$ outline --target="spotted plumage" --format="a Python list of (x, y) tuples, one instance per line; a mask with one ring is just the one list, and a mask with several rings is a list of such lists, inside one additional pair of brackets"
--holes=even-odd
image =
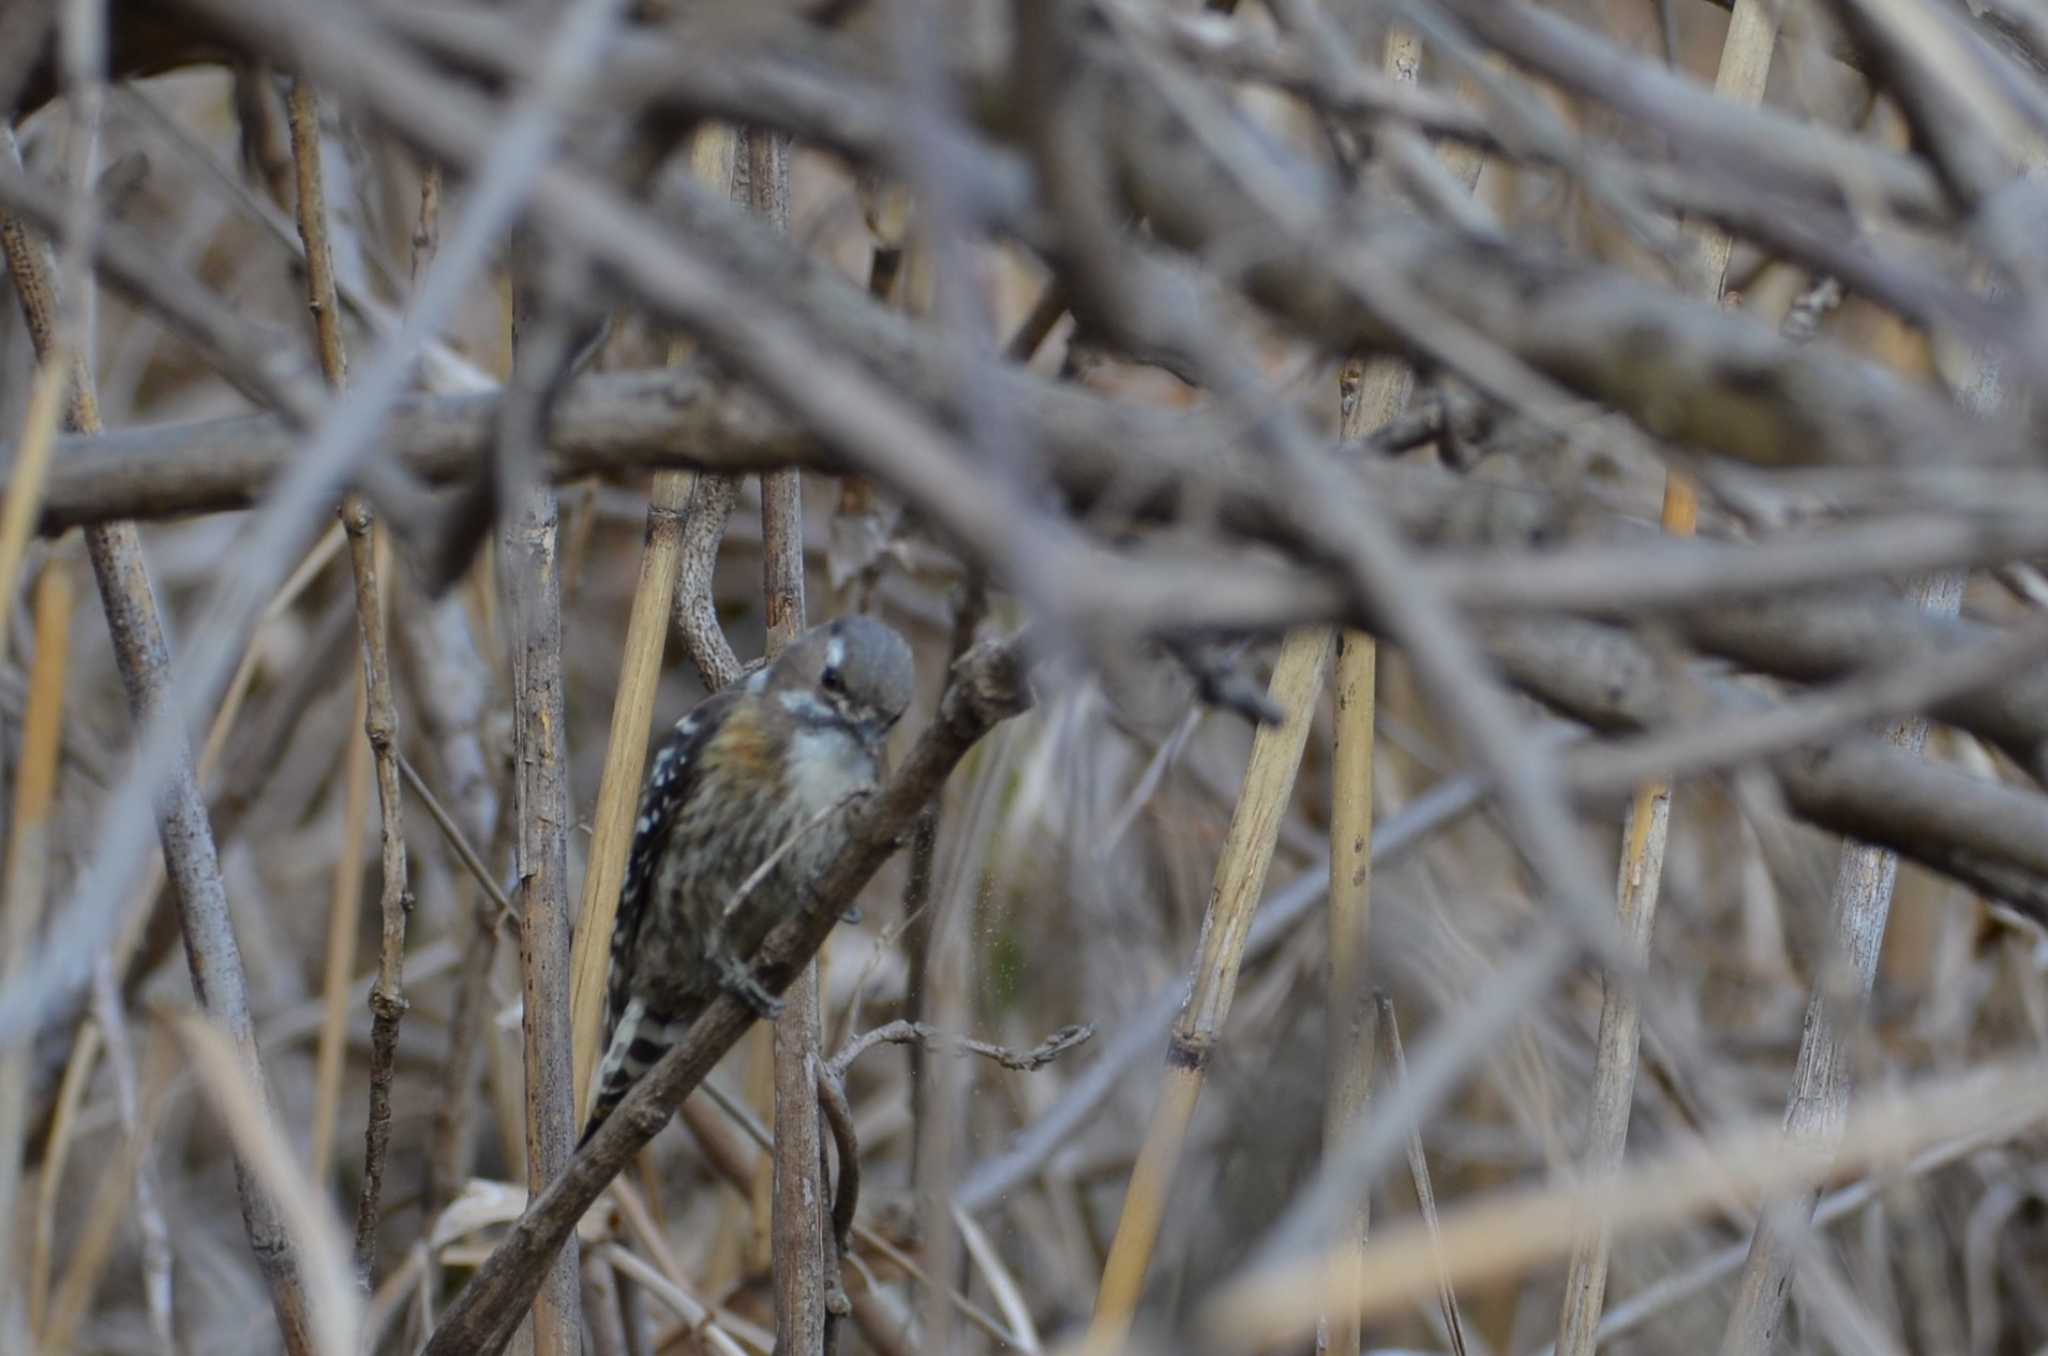
[(828, 623), (800, 635), (775, 662), (700, 704), (673, 727), (650, 759), (612, 937), (604, 1058), (596, 1074), (586, 1139), (720, 991), (732, 992), (766, 1016), (776, 1003), (753, 979), (747, 963), (770, 929), (805, 906), (810, 885), (843, 846), (852, 803), (880, 780), (882, 745), (911, 698), (914, 678), (909, 649), (894, 630), (858, 616)]

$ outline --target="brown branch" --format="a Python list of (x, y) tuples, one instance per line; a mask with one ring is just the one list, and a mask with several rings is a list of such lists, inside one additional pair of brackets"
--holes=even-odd
[[(1877, 595), (1856, 603), (1837, 596), (1687, 609), (1680, 618), (1694, 643), (1767, 672), (1805, 681), (1829, 679), (1907, 654), (1938, 654), (1982, 645), (1994, 631), (1976, 622), (1927, 620), (1902, 603)], [(563, 402), (554, 451), (572, 455), (579, 475), (616, 452), (625, 464), (641, 464), (641, 448), (678, 461), (680, 446), (703, 458), (734, 445), (770, 461), (770, 438), (692, 441), (713, 407), (753, 407), (745, 397), (717, 395), (704, 376), (688, 373), (590, 378)], [(1055, 468), (1077, 508), (1113, 491), (1115, 462), (1090, 440), (1122, 425), (1133, 435), (1125, 445), (1139, 484), (1171, 478), (1167, 468), (1180, 465), (1182, 492), (1242, 484), (1236, 462), (1204, 461), (1207, 451), (1230, 456), (1213, 423), (1121, 410), (1096, 398), (1047, 386), (1020, 411), (1057, 435)], [(1527, 606), (1544, 579), (1555, 603), (1588, 580), (1576, 600), (1588, 603), (1603, 580), (1616, 587), (1680, 575), (1724, 585), (1771, 549), (1657, 542), (1648, 548), (1581, 548), (1573, 553), (1442, 565), (1461, 580), (1453, 594), (1473, 599), (1506, 586)], [(1367, 472), (1362, 481), (1408, 533), (1426, 540), (1442, 533), (1446, 523), (1539, 524), (1547, 513), (1538, 497), (1400, 467)], [(2048, 738), (2047, 676), (2029, 674), (1939, 705), (1933, 713), (2024, 756)], [(468, 398), (415, 402), (416, 420), (400, 419), (393, 439), (403, 449), (408, 435), (451, 468), (481, 446), (481, 429), (498, 402)], [(1302, 573), (1271, 575), (1260, 625), (1362, 618)], [(268, 456), (284, 459), (289, 439), (273, 420), (195, 425), (177, 435), (183, 448), (164, 477), (206, 474), (202, 454), (209, 445), (232, 461), (235, 425), (254, 428)], [(1902, 521), (1896, 537), (1868, 533), (1868, 557), (1921, 566), (1970, 559), (1969, 540), (1983, 531), (1956, 519), (1950, 548), (1909, 557), (1903, 550), (1915, 531)], [(1884, 799), (1875, 786), (1827, 795), (1828, 824), (1843, 828), (1871, 819)], [(1210, 608), (1258, 574), (1207, 572), (1192, 597)], [(1249, 488), (1225, 492), (1222, 506), (1273, 525)], [(1978, 548), (1984, 559), (2024, 548), (2027, 539), (2002, 527)], [(1601, 666), (1597, 647), (1559, 661), (1590, 684)], [(1795, 540), (1791, 550), (1811, 563), (1840, 555), (1835, 549)], [(1518, 652), (1537, 663), (1530, 635), (1494, 649), (1513, 663)], [(1092, 587), (1105, 598), (1132, 581), (1121, 575), (1097, 577)], [(1663, 685), (1657, 666), (1645, 665), (1634, 678), (1650, 693)], [(1988, 843), (1974, 833), (1963, 856), (1982, 862)], [(66, 458), (53, 467), (52, 494), (65, 492)], [(126, 442), (138, 435), (123, 433), (92, 441), (94, 447)], [(1157, 620), (1160, 607), (1133, 607), (1125, 614)], [(807, 441), (783, 428), (773, 436), (801, 448)], [(1764, 572), (1750, 577), (1760, 591), (1771, 587)], [(1934, 842), (1920, 833), (1919, 859)], [(1694, 559), (1698, 569), (1662, 571)], [(82, 479), (69, 492), (91, 493)]]
[[(517, 488), (512, 517), (501, 533), (502, 582), (512, 643), (515, 722), (517, 866), (521, 944), (528, 1189), (535, 1194), (557, 1177), (574, 1152), (575, 1132), (571, 1014), (571, 919), (567, 857), (573, 815), (568, 782), (556, 498), (545, 485)], [(522, 285), (515, 303), (514, 384), (500, 423), (509, 465), (517, 466), (538, 452), (546, 416), (546, 391), (566, 350), (563, 326), (551, 316), (529, 317), (530, 290)], [(536, 1271), (531, 1298), (536, 1356), (575, 1356), (580, 1340), (580, 1294), (576, 1247), (572, 1239), (543, 1275)]]
[(818, 1070), (818, 1103), (833, 1139), (837, 1170), (831, 1205), (832, 1233), (838, 1257), (842, 1259), (850, 1255), (853, 1229), (857, 1213), (861, 1178), (857, 1132), (852, 1111), (847, 1099), (840, 1070), (828, 1064)]
[[(396, 750), (398, 722), (391, 684), (385, 600), (378, 559), (380, 546), (369, 504), (361, 494), (345, 496), (339, 510), (349, 539), (364, 679), (364, 731), (375, 765), (380, 807), (381, 869), (381, 942), (377, 981), (371, 991), (372, 1027), (364, 1169), (355, 1222), (354, 1261), (359, 1283), (367, 1290), (373, 1285), (383, 1182), (391, 1132), (391, 1097), (400, 1021), (407, 1007), (402, 986), (406, 925), (411, 908)], [(308, 298), (323, 374), (336, 394), (347, 388), (348, 365), (335, 282), (321, 156), (320, 112), (314, 88), (303, 79), (294, 81), (289, 103), (290, 131), (297, 190), (296, 219), (305, 255)]]
[(965, 1037), (952, 1037), (925, 1023), (898, 1020), (876, 1027), (849, 1040), (825, 1067), (831, 1075), (842, 1080), (853, 1062), (878, 1044), (914, 1045), (930, 1052), (980, 1056), (1005, 1068), (1021, 1072), (1035, 1072), (1092, 1038), (1097, 1030), (1092, 1023), (1071, 1025), (1058, 1029), (1037, 1045), (1022, 1051)]
[[(1951, 767), (1926, 762), (1870, 739), (1854, 739), (1824, 749), (1787, 752), (1768, 761), (1793, 812), (1821, 827), (1897, 851), (2041, 918), (2048, 918), (2048, 797), (1979, 779)], [(1671, 723), (1681, 715), (1680, 699), (1657, 680), (1661, 665), (1649, 649), (1624, 633), (1589, 623), (1516, 618), (1487, 625), (1488, 649), (1510, 680), (1548, 704), (1599, 729), (1640, 729)], [(1689, 675), (1690, 695), (1732, 713), (1757, 708), (1761, 698), (1744, 685), (1703, 675)]]
[[(448, 1310), (427, 1348), (428, 1356), (494, 1356), (581, 1215), (637, 1151), (668, 1121), (674, 1110), (752, 1023), (754, 1017), (738, 1000), (722, 995), (692, 1026), (681, 1042), (651, 1069), (562, 1173), (539, 1195)], [(960, 662), (934, 722), (885, 789), (854, 812), (848, 845), (820, 879), (807, 909), (770, 933), (755, 961), (755, 976), (772, 992), (782, 990), (822, 944), (843, 910), (896, 847), (918, 812), (937, 793), (955, 765), (986, 732), (1029, 704), (1017, 642), (983, 644)]]

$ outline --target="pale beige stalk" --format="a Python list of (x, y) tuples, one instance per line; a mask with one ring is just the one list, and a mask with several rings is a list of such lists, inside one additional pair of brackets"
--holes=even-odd
[[(629, 612), (624, 649), (593, 821), (572, 960), (572, 1030), (576, 1106), (585, 1107), (601, 1034), (602, 1005), (608, 981), (611, 939), (642, 779), (671, 606), (677, 581), (683, 510), (689, 493), (690, 472), (668, 471), (656, 473), (651, 486), (641, 566)], [(706, 183), (721, 185), (730, 180), (734, 132), (716, 124), (699, 131), (692, 149), (692, 170)]]
[[(316, 1051), (315, 1092), (309, 1163), (317, 1179), (324, 1180), (330, 1168), (345, 1049), (349, 994), (354, 971), (357, 927), (360, 919), (361, 875), (364, 854), (362, 832), (366, 822), (369, 787), (372, 773), (368, 743), (350, 738), (346, 755), (342, 845), (333, 878), (323, 988), (323, 1018)], [(366, 712), (366, 685), (358, 674), (352, 730), (360, 728)]]
[[(37, 584), (35, 603), (36, 638), (7, 847), (4, 912), (0, 914), (0, 983), (13, 978), (34, 948), (46, 906), (51, 808), (55, 797), (74, 594), (68, 562), (59, 556), (46, 566)], [(25, 1041), (0, 1051), (0, 1220), (15, 1220), (29, 1105), (28, 1088), (33, 1046)], [(14, 1292), (16, 1235), (11, 1227), (0, 1230), (0, 1313), (10, 1334), (19, 1336), (30, 1301)]]
[[(1616, 1172), (1625, 1152), (1639, 1050), (1639, 994), (1630, 986), (1608, 981), (1604, 989), (1582, 1171), (1595, 1178)], [(1661, 778), (1637, 789), (1625, 820), (1617, 886), (1617, 913), (1631, 955), (1647, 958), (1669, 831), (1671, 785)], [(1715, 88), (1722, 97), (1751, 108), (1762, 101), (1777, 33), (1779, 6), (1771, 0), (1737, 0), (1726, 35)], [(1557, 1356), (1591, 1356), (1604, 1303), (1611, 1242), (1604, 1228), (1589, 1224), (1574, 1247), (1566, 1273), (1556, 1346)], [(1721, 299), (1732, 243), (1730, 235), (1710, 223), (1692, 222), (1685, 231), (1693, 252), (1693, 289), (1702, 297)], [(1663, 529), (1676, 537), (1695, 534), (1698, 508), (1697, 489), (1674, 472), (1667, 477), (1662, 512)]]
[[(1325, 1121), (1325, 1145), (1331, 1148), (1342, 1142), (1367, 1106), (1374, 1074), (1373, 1002), (1365, 982), (1370, 928), (1377, 647), (1369, 633), (1346, 629), (1337, 635), (1333, 689), (1336, 710), (1330, 843), (1328, 1046), (1329, 1088)], [(1403, 362), (1385, 357), (1347, 363), (1340, 375), (1340, 431), (1346, 441), (1365, 438), (1405, 410), (1413, 390), (1413, 371)], [(1386, 34), (1382, 65), (1388, 74), (1408, 85), (1419, 80), (1423, 55), (1419, 40), (1411, 30), (1396, 24)], [(1362, 1341), (1356, 1314), (1338, 1312), (1326, 1315), (1319, 1338), (1325, 1350), (1355, 1356)], [(1461, 148), (1439, 148), (1450, 174), (1470, 193), (1485, 162)], [(1370, 1234), (1370, 1200), (1360, 1195), (1351, 1233), (1361, 1248)]]
[(1893, 1170), (1927, 1148), (1964, 1136), (2010, 1139), (2048, 1121), (2048, 1067), (2037, 1061), (1992, 1064), (1882, 1092), (1845, 1117), (1837, 1149), (1787, 1141), (1775, 1117), (1756, 1118), (1716, 1133), (1710, 1140), (1687, 1142), (1605, 1179), (1503, 1189), (1454, 1209), (1442, 1219), (1437, 1245), (1421, 1220), (1384, 1231), (1369, 1247), (1363, 1273), (1326, 1252), (1267, 1271), (1230, 1286), (1198, 1309), (1193, 1324), (1219, 1352), (1277, 1351), (1312, 1329), (1316, 1315), (1332, 1305), (1351, 1305), (1368, 1315), (1388, 1314), (1435, 1293), (1443, 1282), (1468, 1285), (1520, 1274), (1565, 1254), (1585, 1221), (1617, 1235), (1665, 1228), (1847, 1174)]
[(1261, 727), (1255, 736), (1245, 777), (1216, 869), (1189, 997), (1171, 1032), (1159, 1102), (1130, 1180), (1087, 1339), (1091, 1351), (1114, 1350), (1127, 1335), (1137, 1306), (1191, 1118), (1204, 1083), (1207, 1059), (1227, 1016), (1252, 918), (1263, 891), (1280, 824), (1289, 804), (1332, 643), (1331, 632), (1321, 627), (1289, 632), (1269, 683), (1269, 697), (1286, 716), (1281, 724)]

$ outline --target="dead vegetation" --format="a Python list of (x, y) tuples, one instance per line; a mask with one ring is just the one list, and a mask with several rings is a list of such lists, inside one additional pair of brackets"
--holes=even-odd
[[(2048, 473), (2042, 470), (2048, 19), (2038, 0), (1411, 0), (866, 0), (490, 5), (0, 0), (0, 86), (16, 115), (0, 185), (11, 303), (0, 310), (0, 733), (7, 828), (0, 928), (0, 1350), (58, 1352), (807, 1353), (871, 1351), (2038, 1352), (2048, 1348), (2048, 983)], [(792, 1001), (772, 1030), (724, 1000), (577, 1151), (616, 896), (650, 733), (817, 618), (861, 609), (905, 631), (923, 671), (890, 778), (804, 917), (772, 934), (756, 964)]]

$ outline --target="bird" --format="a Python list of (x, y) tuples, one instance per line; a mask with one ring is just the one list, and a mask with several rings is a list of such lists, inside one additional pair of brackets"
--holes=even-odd
[(603, 1055), (582, 1140), (587, 1143), (633, 1086), (722, 991), (739, 998), (759, 1017), (773, 1017), (781, 1005), (753, 976), (748, 961), (770, 930), (808, 905), (812, 885), (847, 842), (854, 803), (880, 784), (886, 740), (914, 696), (915, 676), (911, 649), (895, 630), (871, 617), (853, 616), (820, 624), (799, 635), (771, 662), (698, 704), (674, 724), (652, 755), (641, 796), (612, 938)]

